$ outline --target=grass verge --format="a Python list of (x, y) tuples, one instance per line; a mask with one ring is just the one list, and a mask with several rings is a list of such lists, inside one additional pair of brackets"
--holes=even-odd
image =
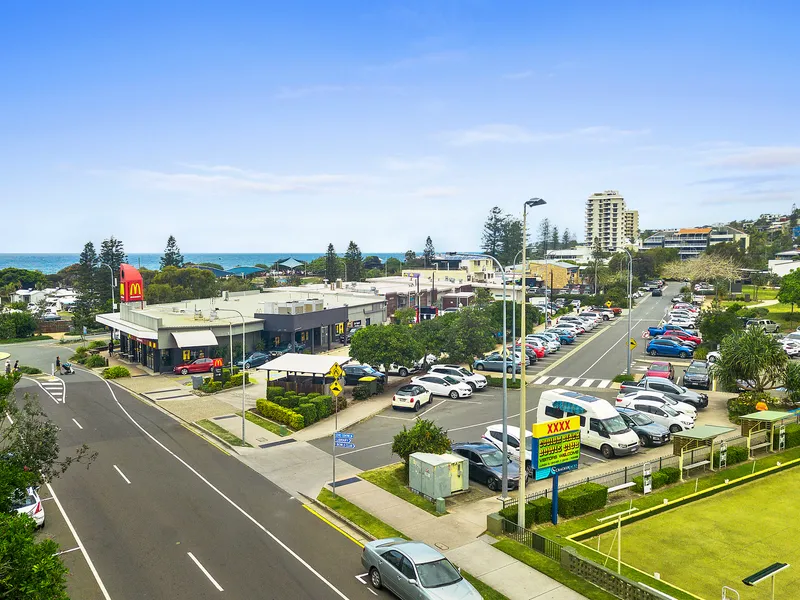
[(204, 420), (197, 421), (197, 425), (205, 429), (231, 445), (241, 447), (252, 447), (252, 446), (219, 425), (207, 419), (202, 419)]
[(560, 564), (522, 544), (509, 539), (503, 539), (494, 545), (495, 548), (502, 551), (516, 559), (541, 572), (591, 600), (617, 600), (615, 596), (599, 588), (585, 580), (564, 570)]
[(21, 338), (14, 338), (0, 339), (0, 345), (5, 344), (12, 344), (29, 342), (45, 340), (53, 340), (52, 336), (46, 335), (36, 335), (36, 336)]
[(400, 498), (426, 511), (435, 516), (442, 516), (436, 512), (433, 504), (425, 498), (415, 493), (408, 488), (406, 484), (407, 478), (405, 466), (402, 462), (360, 473), (360, 477), (370, 482)]
[[(251, 422), (273, 433), (282, 437), (288, 435), (293, 432), (288, 427), (280, 425), (253, 413), (250, 411), (246, 411), (245, 416), (246, 420)], [(235, 414), (241, 417), (241, 411), (237, 411)]]
[[(395, 537), (410, 539), (409, 537), (340, 496), (334, 497), (330, 490), (323, 488), (318, 495), (317, 500), (335, 512), (361, 528), (371, 536), (376, 539)], [(462, 569), (462, 574), (480, 593), (485, 600), (508, 600), (508, 598)]]

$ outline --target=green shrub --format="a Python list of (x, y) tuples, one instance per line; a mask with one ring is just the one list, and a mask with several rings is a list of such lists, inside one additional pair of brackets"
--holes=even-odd
[[(233, 388), (242, 386), (243, 374), (238, 374), (231, 377), (228, 381), (224, 382), (224, 388)], [(250, 382), (249, 375), (245, 373), (244, 376), (244, 380), (248, 385)]]
[[(670, 483), (671, 474), (666, 474), (663, 470), (652, 472), (652, 489), (654, 490), (662, 487)], [(643, 493), (643, 476), (639, 476), (632, 478), (635, 484), (634, 491), (641, 493)], [(677, 477), (676, 482), (680, 477), (680, 471), (675, 468), (671, 468), (677, 472)]]
[(297, 408), (300, 404), (300, 400), (295, 394), (290, 396), (285, 396), (279, 400), (280, 405), (293, 410)]
[(78, 354), (87, 354), (88, 352), (88, 347), (86, 346), (80, 346), (75, 349), (75, 353)]
[(331, 414), (330, 409), (330, 403), (325, 401), (322, 397), (316, 397), (307, 399), (310, 404), (314, 405), (316, 412), (317, 416), (317, 420), (321, 420), (327, 417)]
[(109, 343), (101, 340), (92, 340), (88, 345), (88, 349), (107, 348)]
[(708, 354), (709, 350), (702, 345), (696, 348), (693, 355), (694, 359), (699, 360), (705, 360)]
[[(525, 504), (525, 527), (529, 528), (534, 524), (543, 523), (549, 521), (551, 516), (552, 500), (548, 497), (541, 497)], [(514, 505), (500, 511), (500, 515), (507, 520), (516, 523), (518, 514), (518, 507)]]
[(772, 404), (773, 398), (765, 392), (743, 392), (738, 396), (731, 398), (727, 401), (727, 406), (729, 419), (735, 423), (739, 423), (739, 417), (756, 412), (756, 404), (762, 400), (768, 404)]
[(354, 387), (352, 394), (354, 400), (365, 400), (369, 398), (371, 394), (369, 386), (364, 384), (359, 384)]
[(298, 405), (298, 406), (295, 410), (298, 414), (302, 415), (306, 426), (310, 425), (317, 421), (317, 413), (316, 408), (314, 404), (308, 403), (303, 403)]
[(209, 378), (209, 381), (200, 386), (200, 391), (207, 393), (215, 393), (221, 391), (226, 386), (220, 381), (214, 381)]
[(281, 397), (285, 395), (283, 387), (278, 386), (268, 386), (266, 389), (267, 399), (274, 402), (276, 398)]
[[(785, 426), (785, 448), (788, 449), (800, 445), (800, 424), (790, 424)], [(779, 438), (777, 430), (773, 440), (773, 450), (778, 450)]]
[[(749, 460), (749, 453), (746, 446), (729, 446), (727, 449), (727, 455), (726, 464), (729, 466)], [(719, 466), (719, 451), (715, 451), (713, 459), (713, 465), (715, 468)]]
[(114, 379), (126, 377), (130, 377), (130, 372), (126, 367), (120, 366), (115, 366), (113, 367), (105, 368), (101, 374), (103, 378), (108, 379)]
[(667, 484), (677, 483), (680, 479), (680, 469), (676, 467), (665, 467), (659, 471), (667, 476)]
[(447, 437), (447, 432), (432, 421), (425, 419), (419, 419), (410, 430), (404, 425), (403, 430), (395, 435), (393, 439), (392, 452), (402, 458), (407, 465), (411, 454), (417, 452), (426, 452), (436, 454), (442, 454), (451, 450), (451, 440)]
[(303, 416), (291, 410), (262, 398), (257, 400), (256, 405), (258, 411), (263, 417), (286, 425), (292, 429), (297, 430), (302, 429), (305, 425)]
[(70, 358), (68, 362), (76, 364), (82, 364), (87, 360), (88, 356), (87, 354), (75, 354), (70, 357)]
[[(503, 383), (503, 377), (486, 376), (487, 382), (487, 386), (492, 387), (502, 387)], [(521, 380), (519, 377), (515, 381), (509, 378), (507, 382), (507, 389), (519, 389)]]
[(321, 394), (316, 392), (313, 392), (306, 395), (307, 400), (308, 399), (310, 399), (321, 396)]
[(93, 355), (86, 358), (83, 364), (88, 368), (106, 367), (106, 359), (99, 355)]
[(633, 375), (623, 374), (619, 374), (621, 375), (617, 375), (611, 380), (614, 382), (621, 383), (631, 381), (635, 381), (635, 379)]
[(347, 407), (347, 400), (344, 395), (340, 395), (334, 399), (336, 400), (332, 402), (332, 412), (336, 410), (341, 411)]
[(334, 405), (332, 397), (329, 395), (320, 395), (316, 398), (326, 407), (327, 415), (333, 414), (334, 409)]
[(22, 365), (18, 367), (18, 371), (24, 374), (33, 375), (37, 374), (41, 374), (42, 372), (41, 370), (35, 367), (26, 366)]
[(568, 489), (559, 493), (558, 506), (558, 514), (565, 518), (570, 518), (591, 512), (604, 507), (607, 502), (608, 488), (599, 484), (593, 483), (586, 483)]

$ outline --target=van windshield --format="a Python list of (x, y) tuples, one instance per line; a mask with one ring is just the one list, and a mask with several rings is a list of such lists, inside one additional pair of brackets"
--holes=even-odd
[(629, 430), (627, 425), (621, 416), (618, 415), (601, 421), (609, 434), (616, 434), (623, 433)]

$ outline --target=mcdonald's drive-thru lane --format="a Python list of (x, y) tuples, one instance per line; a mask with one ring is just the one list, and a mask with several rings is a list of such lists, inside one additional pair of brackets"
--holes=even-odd
[(18, 385), (18, 395), (36, 393), (47, 415), (60, 427), (59, 442), (65, 454), (86, 443), (98, 455), (88, 468), (74, 463), (65, 474), (41, 490), (48, 518), (42, 534), (58, 541), (73, 574), (68, 580), (69, 593), (74, 599), (131, 598), (203, 599), (220, 597), (223, 592), (232, 598), (358, 599), (376, 597), (356, 575), (362, 574), (361, 547), (313, 515), (297, 500), (235, 458), (217, 448), (169, 416), (117, 386), (82, 370), (62, 378), (23, 378)]
[[(487, 426), (501, 423), (502, 411), (502, 388), (487, 387), (464, 399), (445, 399), (437, 397), (417, 413), (389, 408), (370, 419), (349, 427), (346, 431), (353, 434), (354, 450), (337, 450), (337, 456), (355, 467), (366, 470), (398, 462), (399, 458), (391, 452), (392, 438), (405, 427), (411, 427), (417, 418), (431, 419), (446, 430), (454, 442), (479, 441)], [(560, 387), (577, 390), (614, 403), (618, 390), (611, 385), (611, 378), (626, 371), (627, 351), (627, 317), (624, 313), (610, 324), (583, 336), (591, 338), (576, 348), (565, 346), (553, 356), (555, 360), (542, 370), (535, 366), (530, 372), (527, 396), (527, 420), (529, 424), (536, 422), (536, 412), (541, 391)], [(645, 368), (634, 359), (650, 358), (645, 354), (646, 341), (640, 337), (649, 326), (657, 324), (669, 306), (669, 290), (661, 297), (646, 296), (640, 299), (632, 314), (632, 336), (638, 343), (632, 355), (634, 369)], [(508, 389), (508, 424), (514, 426), (519, 424), (519, 390)], [(610, 460), (621, 466), (642, 462), (646, 456), (658, 453), (659, 448), (646, 448), (634, 455)], [(608, 461), (598, 452), (584, 446), (581, 452), (580, 466), (587, 466)], [(311, 442), (325, 452), (332, 452), (332, 439), (328, 437)]]

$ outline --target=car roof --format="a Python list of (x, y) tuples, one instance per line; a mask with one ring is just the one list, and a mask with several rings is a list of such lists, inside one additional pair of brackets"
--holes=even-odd
[(412, 388), (423, 387), (424, 387), (417, 383), (409, 383), (411, 384), (406, 384), (397, 389), (398, 392), (403, 391), (412, 391)]
[(422, 564), (437, 561), (445, 558), (443, 554), (437, 550), (421, 542), (413, 541), (399, 541), (396, 539), (392, 539), (383, 544), (376, 544), (376, 548), (387, 549), (396, 548), (402, 552), (416, 564)]
[(452, 448), (455, 449), (459, 448), (468, 449), (472, 450), (476, 452), (486, 452), (490, 451), (493, 452), (497, 450), (496, 446), (487, 442), (464, 442), (462, 443), (456, 443), (452, 444)]
[[(518, 437), (519, 433), (519, 427), (511, 425), (507, 425), (507, 433)], [(487, 432), (492, 431), (498, 432), (502, 432), (502, 424), (496, 424), (487, 426)], [(532, 437), (532, 432), (528, 431), (525, 435)]]

